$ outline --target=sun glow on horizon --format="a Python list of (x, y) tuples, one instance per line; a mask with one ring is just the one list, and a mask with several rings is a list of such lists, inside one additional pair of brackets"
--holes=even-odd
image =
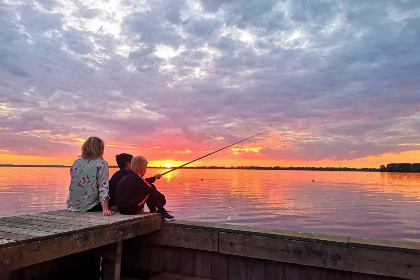
[[(223, 166), (227, 167), (234, 166), (274, 166), (325, 167), (345, 167), (356, 168), (369, 167), (378, 168), (382, 165), (401, 162), (416, 163), (420, 157), (420, 150), (412, 150), (399, 153), (386, 153), (379, 155), (375, 155), (353, 159), (341, 160), (326, 159), (320, 160), (299, 160), (251, 157), (259, 155), (258, 152), (251, 151), (245, 152), (243, 151), (239, 154), (232, 153), (231, 156), (219, 157), (210, 158), (208, 161), (198, 161), (187, 166)], [(71, 156), (65, 155), (59, 156), (45, 155), (17, 154), (4, 149), (0, 150), (0, 164), (31, 165), (71, 165), (74, 160), (78, 158), (78, 152)], [(188, 161), (183, 161), (166, 159), (149, 160), (149, 167), (160, 167), (170, 169), (184, 164)], [(104, 158), (110, 165), (116, 165), (114, 156), (114, 152), (107, 151)], [(158, 158), (159, 154), (155, 154), (152, 158)]]
[(174, 167), (174, 164), (172, 163), (167, 163), (163, 164), (163, 167), (170, 169), (170, 168)]

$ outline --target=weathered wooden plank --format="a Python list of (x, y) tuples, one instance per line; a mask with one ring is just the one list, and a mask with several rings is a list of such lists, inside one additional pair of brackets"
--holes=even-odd
[(153, 237), (153, 244), (177, 247), (187, 248), (200, 250), (217, 252), (218, 246), (218, 233), (214, 231), (209, 230), (193, 229), (180, 227), (168, 226), (165, 224), (160, 231), (156, 233)]
[(8, 226), (4, 226), (0, 225), (0, 231), (4, 232), (5, 233), (13, 233), (35, 237), (41, 237), (50, 236), (51, 234), (51, 232), (47, 232), (43, 231), (26, 229), (22, 228), (17, 228)]
[(194, 276), (195, 272), (195, 251), (193, 250), (181, 248), (180, 251), (180, 273), (187, 275)]
[(99, 220), (99, 221), (116, 223), (114, 222), (128, 221), (140, 217), (149, 215), (151, 213), (141, 213), (134, 215), (123, 215), (118, 212), (114, 212), (114, 214), (110, 216), (104, 216), (103, 217), (102, 212), (86, 212), (82, 213), (74, 212), (67, 212), (63, 213), (59, 213), (58, 216), (64, 216), (68, 217), (79, 216), (84, 218), (82, 219), (90, 219), (94, 221)]
[(19, 220), (19, 222), (27, 224), (31, 224), (48, 227), (52, 228), (65, 229), (77, 229), (86, 228), (91, 226), (91, 224), (79, 224), (81, 223), (75, 224), (73, 223), (73, 219), (65, 220), (60, 220), (43, 217), (40, 217), (35, 214), (34, 215), (28, 216)]
[[(297, 265), (295, 264), (285, 263), (285, 278), (288, 280), (305, 280), (305, 266)], [(307, 278), (310, 279), (312, 278)]]
[(195, 276), (200, 277), (207, 278), (211, 278), (211, 252), (203, 251), (196, 251), (195, 258)]
[(333, 235), (318, 234), (297, 232), (293, 231), (289, 231), (274, 229), (269, 229), (239, 225), (223, 224), (180, 220), (176, 220), (164, 225), (169, 226), (191, 228), (217, 231), (218, 232), (245, 234), (257, 235), (261, 236), (270, 237), (281, 238), (291, 240), (296, 240), (316, 242), (321, 243), (342, 245), (347, 246), (349, 238), (348, 237)]
[(103, 217), (102, 212), (87, 212), (81, 213), (75, 212), (71, 212), (65, 211), (67, 212), (62, 212), (58, 215), (61, 217), (79, 217), (83, 219), (87, 219), (90, 221), (94, 221), (92, 222), (99, 221), (105, 223), (110, 223), (115, 224), (124, 223), (129, 221), (141, 219), (146, 218), (151, 215), (156, 215), (158, 216), (160, 214), (152, 213), (147, 213), (145, 212), (134, 215), (123, 215), (118, 212), (114, 212), (114, 215), (110, 216), (104, 216)]
[(43, 221), (49, 221), (50, 223), (54, 223), (58, 225), (58, 226), (65, 225), (69, 226), (70, 227), (75, 227), (79, 228), (95, 226), (101, 226), (105, 225), (105, 223), (101, 221), (98, 220), (84, 219), (81, 217), (60, 217), (48, 214), (42, 213), (37, 213), (39, 214), (34, 214), (29, 217), (27, 217), (27, 219)]
[[(388, 276), (376, 276), (376, 280), (398, 280), (397, 278), (393, 278)], [(403, 279), (398, 279), (401, 280)]]
[(247, 266), (246, 264), (247, 271), (246, 276), (247, 276), (246, 280), (264, 280), (266, 279), (265, 270), (265, 263), (264, 261), (259, 259), (247, 258)]
[(420, 275), (420, 254), (406, 251), (393, 251), (370, 248), (340, 246), (335, 244), (329, 244), (276, 238), (254, 235), (219, 232), (219, 253), (264, 259), (298, 264), (319, 267), (373, 274), (405, 278), (411, 279), (417, 275)]
[(314, 267), (306, 266), (305, 269), (306, 269), (305, 273), (306, 277), (306, 279), (317, 280), (328, 280), (327, 269)]
[(352, 280), (351, 273), (351, 272), (342, 271), (338, 270), (334, 270), (328, 269), (327, 272), (328, 280)]
[(15, 222), (17, 221), (21, 223), (44, 225), (55, 227), (58, 226), (56, 227), (73, 226), (67, 221), (61, 221), (61, 223), (55, 219), (56, 220), (51, 220), (50, 218), (42, 217), (37, 216), (37, 214), (33, 214), (33, 215), (25, 217), (26, 218), (20, 218), (19, 220), (5, 219), (1, 219), (1, 221), (11, 222)]
[(4, 232), (0, 231), (0, 238), (2, 239), (9, 240), (11, 242), (19, 241), (21, 240), (25, 240), (32, 237), (32, 236), (20, 234)]
[(68, 231), (67, 229), (60, 229), (49, 227), (48, 228), (45, 224), (33, 223), (35, 222), (30, 222), (30, 220), (24, 220), (20, 219), (22, 220), (10, 221), (0, 220), (0, 226), (5, 226), (14, 228), (18, 229), (33, 230), (52, 234), (57, 233)]
[(253, 227), (235, 225), (211, 223), (180, 220), (178, 220), (165, 224), (169, 226), (183, 227), (217, 231), (217, 232), (236, 233), (250, 235), (254, 235), (292, 240), (308, 241), (313, 243), (334, 244), (349, 247), (354, 247), (371, 248), (383, 250), (387, 249), (398, 252), (403, 251), (407, 251), (417, 253), (420, 251), (420, 242), (393, 241), (371, 240), (352, 238), (343, 236), (307, 233), (288, 231), (273, 229), (268, 229)]
[(246, 258), (242, 257), (234, 256), (229, 256), (228, 261), (229, 280), (242, 280), (247, 279), (246, 276), (247, 271), (246, 266)]
[(357, 238), (350, 237), (348, 242), (350, 247), (356, 247), (376, 249), (395, 251), (418, 252), (420, 249), (420, 242), (397, 241), (377, 240)]
[(117, 213), (115, 215), (109, 216), (103, 216), (101, 212), (85, 212), (81, 213), (77, 212), (61, 211), (54, 214), (49, 214), (50, 216), (54, 216), (57, 218), (70, 218), (75, 220), (76, 221), (78, 220), (82, 222), (82, 223), (87, 222), (93, 222), (91, 223), (99, 222), (105, 224), (115, 223), (115, 222), (128, 220), (137, 217), (137, 215), (128, 216), (126, 215), (121, 215)]
[(24, 220), (43, 222), (43, 219), (46, 224), (54, 224), (53, 228), (63, 228), (67, 227), (69, 230), (75, 230), (98, 227), (104, 227), (110, 224), (116, 224), (109, 221), (105, 222), (100, 220), (83, 219), (82, 217), (60, 217), (54, 216), (47, 214), (40, 213), (38, 214), (34, 214), (34, 216)]
[[(42, 212), (40, 213), (32, 214), (25, 216), (22, 217), (30, 219), (33, 217), (38, 217), (56, 221), (59, 222), (70, 222), (72, 221), (76, 223), (80, 221), (82, 221), (88, 223), (103, 223), (100, 220), (91, 218), (88, 219), (84, 214), (77, 214), (70, 212), (68, 214), (64, 215), (56, 215), (49, 212)], [(102, 214), (96, 213), (98, 217)]]
[[(43, 232), (36, 231), (35, 237), (33, 231), (28, 231), (28, 229), (21, 230), (19, 226), (10, 225), (6, 232), (0, 230), (0, 238), (8, 239), (14, 241), (12, 242), (0, 243), (0, 249), (8, 247), (15, 246), (44, 239), (51, 237), (51, 238), (62, 235), (69, 234), (71, 233), (71, 227), (67, 231), (63, 230), (60, 234), (60, 232), (49, 232), (41, 231)], [(11, 227), (14, 230), (10, 230)]]
[[(110, 224), (114, 224), (118, 223), (125, 222), (136, 219), (141, 219), (144, 215), (140, 214), (136, 215), (123, 215), (116, 213), (111, 216), (103, 216), (101, 212), (82, 212), (84, 213), (76, 212), (62, 211), (58, 211), (55, 213), (46, 212), (48, 213), (41, 213), (46, 216), (53, 217), (59, 220), (62, 219), (69, 219), (74, 221), (72, 222), (80, 222), (80, 224), (89, 223), (94, 223), (92, 224), (99, 223), (105, 225)], [(150, 215), (148, 212), (146, 215)]]
[(211, 255), (211, 278), (214, 280), (228, 280), (229, 273), (228, 268), (228, 256), (226, 255), (212, 252)]
[[(84, 216), (84, 220), (88, 216), (84, 215), (90, 212), (73, 212), (62, 210), (58, 210), (56, 211), (51, 211), (36, 213), (35, 214), (46, 215), (52, 216), (55, 217), (71, 217), (75, 218), (82, 217)], [(21, 217), (25, 218), (34, 214), (24, 214), (25, 215), (15, 216), (17, 217)], [(93, 212), (93, 213), (97, 214), (101, 214), (98, 212)]]
[[(63, 212), (70, 217), (52, 215), (50, 212), (36, 214), (17, 216), (20, 217), (25, 217), (34, 215), (38, 217), (50, 218), (52, 222), (61, 221), (63, 217), (68, 222), (73, 224), (75, 220), (82, 225), (81, 228), (74, 228), (71, 225), (67, 231), (58, 229), (47, 232), (34, 229), (19, 229), (22, 227), (27, 227), (16, 224), (12, 227), (4, 227), (0, 226), (0, 231), (8, 233), (12, 233), (30, 236), (25, 240), (23, 239), (15, 244), (19, 245), (32, 242), (55, 238), (88, 230), (103, 228), (107, 227), (111, 225), (116, 225), (148, 219), (152, 217), (160, 217), (160, 214), (151, 214), (149, 213), (141, 215), (126, 216), (117, 214), (117, 220), (113, 222), (109, 220), (100, 213), (89, 213), (94, 214), (99, 218), (95, 221), (92, 221), (83, 218), (84, 213)], [(0, 249), (9, 247), (10, 243), (0, 244)], [(75, 214), (75, 218), (71, 216)]]
[(358, 273), (352, 273), (352, 280), (376, 280), (376, 276), (375, 275), (371, 275)]
[(375, 248), (349, 247), (346, 257), (348, 260), (351, 255), (352, 265), (342, 267), (341, 269), (356, 272), (362, 273), (405, 278), (410, 279), (420, 278), (420, 254), (409, 251), (380, 250)]
[(280, 262), (269, 261), (265, 261), (266, 275), (266, 280), (285, 280), (285, 264)]
[(165, 271), (172, 272), (180, 272), (180, 250), (179, 248), (175, 248), (167, 247), (165, 251)]
[(282, 239), (253, 235), (249, 235), (230, 233), (225, 233), (221, 232), (219, 235), (219, 251), (222, 253), (277, 261), (316, 266), (323, 267), (328, 266), (328, 257), (330, 257), (331, 250), (327, 250), (329, 247), (316, 248), (320, 246), (324, 245), (313, 243), (307, 244), (307, 242)]
[(150, 216), (150, 218), (118, 225), (110, 225), (105, 228), (100, 228), (78, 233), (45, 240), (38, 242), (0, 249), (0, 259), (9, 259), (10, 262), (6, 269), (15, 269), (37, 263), (46, 261), (75, 253), (102, 246), (121, 240), (158, 230), (161, 226), (161, 219), (157, 216)]
[(151, 245), (151, 252), (150, 257), (151, 261), (150, 264), (150, 268), (151, 272), (155, 275), (159, 274), (163, 272), (165, 267), (165, 248), (162, 246), (157, 245), (153, 245), (152, 247)]
[[(166, 272), (164, 273), (162, 273), (162, 274), (152, 278), (149, 280), (210, 280), (207, 278), (203, 278), (191, 276), (187, 276), (182, 274)], [(134, 279), (126, 279), (129, 280), (136, 280)]]

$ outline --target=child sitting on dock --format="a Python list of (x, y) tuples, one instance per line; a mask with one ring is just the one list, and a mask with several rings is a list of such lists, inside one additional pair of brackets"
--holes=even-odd
[[(118, 211), (116, 204), (116, 199), (115, 197), (117, 186), (120, 181), (124, 176), (128, 174), (130, 170), (132, 170), (131, 166), (131, 162), (133, 158), (132, 154), (122, 153), (117, 155), (116, 156), (116, 160), (117, 164), (120, 169), (113, 175), (109, 182), (109, 193), (110, 195), (109, 206), (113, 210)], [(146, 204), (150, 211), (151, 212), (157, 212), (157, 204), (164, 206), (166, 203), (166, 199), (164, 195), (158, 191), (153, 183), (154, 183), (156, 179), (159, 179), (161, 175), (159, 174), (145, 180), (152, 186), (152, 188), (156, 189), (156, 195), (155, 199), (159, 201), (157, 203), (152, 199), (150, 198), (146, 200)]]
[(111, 180), (110, 194), (115, 196), (115, 202), (120, 213), (123, 214), (130, 215), (138, 213), (144, 209), (144, 204), (146, 203), (151, 212), (156, 212), (161, 214), (162, 218), (167, 221), (171, 221), (175, 218), (167, 212), (163, 207), (166, 203), (166, 199), (156, 188), (153, 184), (155, 180), (160, 178), (161, 174), (158, 174), (153, 177), (145, 179), (143, 177), (146, 172), (148, 162), (144, 157), (140, 156), (132, 158), (130, 165), (127, 161), (132, 156), (127, 154), (122, 154), (117, 156), (117, 162), (121, 170), (115, 173)]
[(122, 153), (115, 156), (117, 164), (120, 169), (116, 172), (113, 175), (109, 181), (109, 196), (110, 194), (109, 207), (113, 210), (117, 210), (116, 203), (116, 197), (115, 197), (117, 185), (124, 176), (128, 174), (131, 169), (131, 161), (133, 157), (131, 154), (123, 153)]
[(97, 137), (89, 137), (82, 146), (82, 153), (81, 157), (75, 160), (70, 170), (71, 180), (69, 190), (69, 195), (67, 201), (67, 210), (72, 212), (103, 211), (103, 216), (108, 216), (113, 215), (113, 212), (108, 209), (108, 201), (109, 197), (108, 192), (109, 187), (108, 174), (109, 174), (107, 162), (103, 158), (105, 145), (103, 140)]

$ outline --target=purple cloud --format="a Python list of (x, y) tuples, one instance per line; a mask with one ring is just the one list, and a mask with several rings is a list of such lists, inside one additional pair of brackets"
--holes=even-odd
[(54, 150), (73, 152), (79, 143), (72, 138), (98, 135), (108, 141), (136, 143), (141, 139), (144, 143), (161, 142), (178, 136), (198, 145), (214, 146), (265, 130), (298, 135), (304, 130), (307, 137), (290, 137), (287, 143), (276, 142), (260, 151), (262, 157), (286, 157), (292, 159), (349, 159), (384, 153), (418, 149), (420, 115), (419, 54), (420, 4), (415, 1), (397, 2), (377, 2), (355, 1), (340, 3), (336, 1), (309, 2), (243, 1), (149, 1), (140, 6), (134, 1), (125, 0), (115, 6), (111, 3), (86, 7), (80, 2), (62, 1), (8, 2), (0, 4), (0, 105), (2, 148), (15, 153), (54, 154)]

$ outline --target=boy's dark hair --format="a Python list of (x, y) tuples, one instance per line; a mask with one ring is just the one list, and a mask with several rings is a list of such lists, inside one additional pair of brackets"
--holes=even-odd
[(131, 154), (122, 153), (117, 155), (116, 156), (116, 160), (117, 164), (120, 169), (125, 169), (125, 166), (127, 162), (131, 162), (131, 161), (133, 157)]

